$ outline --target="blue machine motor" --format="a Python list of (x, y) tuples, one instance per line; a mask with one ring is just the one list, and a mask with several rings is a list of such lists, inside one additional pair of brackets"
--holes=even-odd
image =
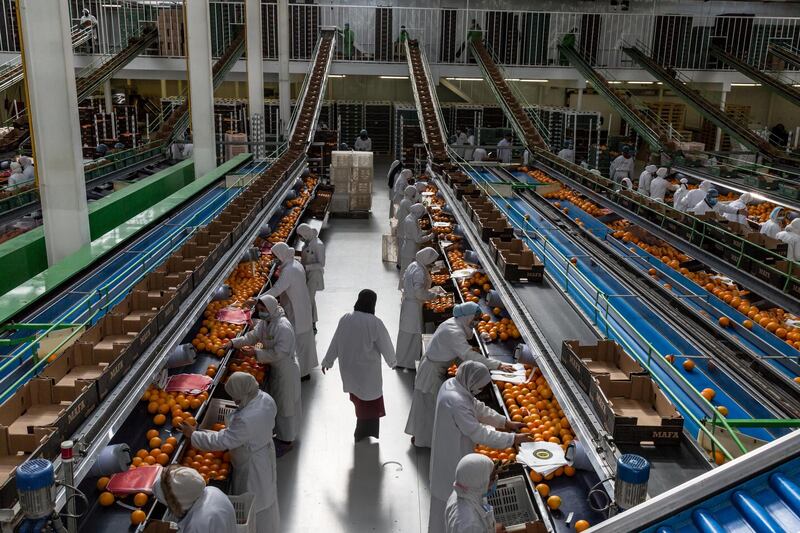
[(650, 463), (644, 458), (638, 455), (632, 454), (624, 454), (618, 458), (614, 494), (617, 507), (623, 510), (629, 509), (645, 501), (647, 497), (647, 491), (650, 469)]
[(35, 459), (24, 462), (16, 471), (16, 483), (20, 506), (25, 517), (29, 519), (40, 519), (51, 515), (55, 508), (55, 475), (52, 463), (45, 459)]

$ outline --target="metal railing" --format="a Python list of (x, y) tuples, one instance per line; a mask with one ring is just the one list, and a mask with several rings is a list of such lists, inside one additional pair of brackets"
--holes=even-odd
[[(556, 45), (566, 33), (576, 35), (576, 47), (595, 58), (596, 66), (608, 68), (631, 68), (636, 67), (619, 48), (620, 40), (647, 42), (653, 50), (657, 61), (677, 68), (692, 70), (731, 70), (707, 53), (712, 39), (725, 38), (731, 52), (763, 70), (793, 70), (768, 51), (769, 43), (774, 42), (800, 49), (800, 18), (709, 15), (663, 15), (651, 13), (600, 13), (481, 9), (444, 9), (437, 7), (385, 7), (358, 5), (319, 5), (291, 4), (289, 14), (291, 59), (309, 61), (323, 26), (349, 27), (354, 32), (356, 53), (348, 58), (342, 57), (343, 47), (338, 47), (336, 60), (403, 63), (405, 59), (399, 37), (403, 25), (411, 38), (419, 39), (431, 64), (466, 64), (472, 62), (465, 51), (469, 31), (480, 31), (503, 65), (544, 67), (563, 66)], [(69, 0), (71, 15), (77, 23), (85, 7), (98, 19), (98, 41), (87, 46), (83, 53), (107, 53), (127, 41), (126, 35), (132, 28), (145, 24), (157, 24), (161, 34), (159, 43), (144, 54), (177, 58), (184, 54), (182, 1), (138, 2), (131, 0)], [(218, 57), (244, 20), (243, 0), (211, 0), (210, 4), (212, 52)], [(15, 0), (0, 0), (0, 51), (19, 52)], [(278, 60), (277, 4), (262, 0), (263, 54), (266, 60)]]

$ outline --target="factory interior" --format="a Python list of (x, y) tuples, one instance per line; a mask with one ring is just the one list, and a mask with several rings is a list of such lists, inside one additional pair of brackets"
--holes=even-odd
[(800, 1), (580, 0), (569, 4), (510, 0), (360, 2), (350, 0), (0, 0), (0, 417), (0, 532), (365, 533), (771, 533), (800, 531)]

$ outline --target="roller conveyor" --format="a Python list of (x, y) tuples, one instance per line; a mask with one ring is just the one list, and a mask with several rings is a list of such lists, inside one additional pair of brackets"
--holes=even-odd
[(417, 40), (406, 40), (404, 45), (409, 71), (411, 78), (412, 89), (419, 116), (423, 125), (421, 129), (425, 146), (432, 161), (441, 163), (448, 160), (447, 151), (447, 137), (444, 126), (444, 122), (428, 64), (423, 50)]
[(800, 53), (797, 49), (782, 43), (772, 42), (768, 46), (768, 51), (777, 57), (795, 66), (796, 68), (800, 68)]
[(760, 83), (768, 88), (772, 91), (795, 105), (800, 105), (800, 90), (773, 75), (768, 74), (754, 67), (745, 61), (717, 46), (711, 46), (709, 50), (710, 54), (731, 66), (752, 80)]

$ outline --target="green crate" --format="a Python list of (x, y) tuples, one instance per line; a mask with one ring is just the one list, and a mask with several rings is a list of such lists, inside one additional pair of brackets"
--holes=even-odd
[(778, 182), (778, 194), (785, 197), (796, 200), (800, 198), (800, 188), (794, 186), (788, 185), (783, 182)]

